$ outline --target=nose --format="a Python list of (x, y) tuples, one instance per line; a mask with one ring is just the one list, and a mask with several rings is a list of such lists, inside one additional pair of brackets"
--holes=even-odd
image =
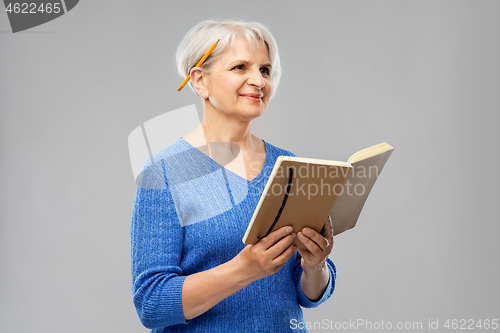
[(249, 72), (249, 77), (247, 81), (249, 85), (255, 86), (256, 88), (261, 89), (265, 86), (265, 81), (259, 68), (256, 69)]

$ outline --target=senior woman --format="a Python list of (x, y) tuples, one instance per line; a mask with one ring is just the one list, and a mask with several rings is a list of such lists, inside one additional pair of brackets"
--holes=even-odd
[[(269, 30), (259, 23), (232, 21), (204, 21), (191, 28), (177, 50), (178, 70), (183, 78), (191, 74), (191, 88), (202, 98), (203, 118), (201, 125), (149, 159), (145, 164), (139, 182), (132, 217), (131, 235), (133, 294), (135, 306), (143, 325), (157, 332), (306, 332), (301, 307), (316, 307), (330, 297), (334, 289), (336, 274), (335, 266), (328, 257), (334, 244), (331, 220), (327, 220), (321, 234), (307, 228), (296, 233), (289, 227), (283, 227), (253, 245), (243, 245), (242, 238), (266, 184), (271, 169), (279, 155), (295, 156), (290, 152), (277, 147), (251, 134), (251, 121), (263, 114), (279, 82), (281, 71), (277, 45)], [(201, 67), (194, 67), (209, 47), (219, 39), (218, 45)], [(293, 242), (297, 236), (308, 249), (297, 249)]]

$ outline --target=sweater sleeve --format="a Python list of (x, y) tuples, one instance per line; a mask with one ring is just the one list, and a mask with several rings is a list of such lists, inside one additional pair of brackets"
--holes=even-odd
[(301, 306), (305, 308), (313, 308), (318, 306), (323, 303), (330, 298), (333, 293), (335, 288), (336, 272), (336, 268), (333, 262), (330, 258), (327, 258), (327, 267), (329, 271), (329, 280), (326, 288), (322, 296), (319, 300), (315, 301), (311, 301), (304, 293), (301, 286), (301, 279), (303, 270), (300, 264), (302, 257), (296, 251), (296, 266), (294, 274), (294, 281), (296, 285), (298, 301)]
[(183, 230), (178, 219), (171, 195), (161, 166), (159, 163), (144, 170), (140, 177), (135, 199), (131, 222), (131, 260), (133, 299), (136, 310), (143, 325), (148, 328), (156, 328), (185, 323), (182, 306), (182, 288), (185, 277), (179, 265), (183, 246)]

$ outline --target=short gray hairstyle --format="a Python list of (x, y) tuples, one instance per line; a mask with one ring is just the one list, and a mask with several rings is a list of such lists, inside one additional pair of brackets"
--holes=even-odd
[[(231, 46), (238, 37), (245, 37), (251, 47), (254, 49), (258, 42), (267, 46), (271, 67), (270, 77), (274, 84), (273, 95), (277, 89), (281, 75), (281, 68), (277, 44), (274, 38), (270, 32), (263, 24), (256, 22), (206, 20), (199, 23), (191, 29), (188, 32), (177, 49), (176, 56), (176, 62), (178, 73), (183, 79), (187, 77), (191, 70), (215, 42), (220, 39), (217, 46), (204, 63), (200, 67), (203, 71), (210, 72), (211, 65)], [(189, 86), (194, 90), (191, 80)]]

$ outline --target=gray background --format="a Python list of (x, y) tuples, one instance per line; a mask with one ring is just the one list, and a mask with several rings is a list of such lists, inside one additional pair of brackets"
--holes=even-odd
[(0, 221), (0, 332), (144, 332), (133, 308), (130, 283), (129, 224), (135, 191), (126, 139), (134, 128), (157, 115), (194, 103), (201, 104), (190, 90), (176, 91), (182, 80), (174, 71), (174, 51), (189, 28), (206, 18), (235, 18), (260, 21), (269, 27), (278, 42), (284, 72), (278, 92), (264, 116), (253, 124), (255, 135), (302, 156), (343, 160), (360, 149), (385, 141), (396, 148), (373, 190), (356, 228), (337, 237), (331, 257), (338, 267), (337, 289), (332, 298), (318, 309), (305, 311), (306, 320), (401, 322), (439, 320), (440, 327), (446, 319), (499, 319), (500, 303), (498, 252), (498, 162), (499, 61), (500, 1), (333, 1), (241, 2), (105, 1), (85, 0), (63, 17), (22, 33), (12, 34), (4, 9), (0, 14)]

